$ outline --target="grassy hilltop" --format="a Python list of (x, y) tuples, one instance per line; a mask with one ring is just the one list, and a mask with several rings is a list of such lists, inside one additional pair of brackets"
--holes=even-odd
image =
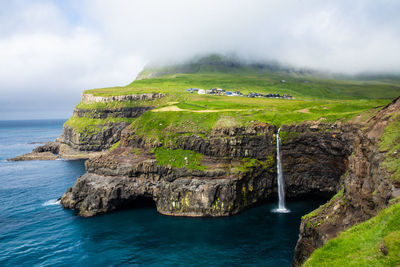
[[(130, 120), (144, 134), (160, 134), (168, 127), (169, 129), (190, 127), (195, 132), (205, 132), (215, 127), (222, 126), (238, 126), (256, 122), (263, 122), (278, 125), (296, 123), (306, 121), (323, 120), (327, 121), (346, 120), (364, 112), (371, 111), (376, 107), (380, 107), (400, 94), (400, 80), (392, 78), (361, 78), (328, 75), (306, 70), (299, 70), (272, 64), (250, 64), (242, 63), (235, 59), (213, 55), (208, 57), (198, 59), (189, 63), (165, 67), (148, 67), (138, 75), (138, 79), (126, 86), (87, 90), (84, 92), (99, 96), (110, 96), (159, 92), (167, 94), (167, 97), (151, 101), (139, 101), (86, 104), (80, 103), (76, 108), (99, 110), (110, 108), (142, 106), (150, 105), (158, 107), (160, 112), (148, 112), (139, 118)], [(287, 94), (292, 95), (295, 100), (204, 95), (187, 93), (185, 89), (193, 87), (207, 89), (220, 87), (226, 90), (240, 91), (245, 95), (249, 92)], [(67, 123), (82, 130), (86, 126), (104, 123), (107, 120), (100, 120), (81, 118), (73, 118)]]

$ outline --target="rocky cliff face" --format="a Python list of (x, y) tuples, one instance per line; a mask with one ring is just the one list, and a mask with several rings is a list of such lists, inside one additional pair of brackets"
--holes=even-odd
[(348, 168), (346, 173), (343, 177), (343, 190), (333, 198), (326, 204), (307, 216), (304, 216), (300, 227), (300, 236), (295, 251), (294, 266), (300, 266), (311, 254), (315, 249), (322, 246), (328, 240), (334, 237), (340, 232), (356, 224), (364, 221), (374, 216), (381, 210), (387, 206), (390, 199), (399, 195), (400, 185), (390, 178), (390, 176), (381, 165), (384, 156), (384, 152), (380, 151), (378, 146), (380, 137), (383, 132), (385, 127), (394, 116), (400, 113), (400, 97), (379, 112), (373, 117), (367, 121), (365, 125), (354, 134), (353, 148), (353, 152), (349, 158)]
[(351, 125), (323, 124), (302, 124), (300, 125), (281, 126), (281, 133), (282, 147), (281, 145), (282, 165), (284, 174), (286, 194), (288, 198), (305, 197), (316, 197), (324, 199), (328, 199), (340, 189), (340, 176), (345, 173), (348, 162), (347, 158), (352, 153), (353, 147), (352, 145), (355, 131), (355, 127)]
[[(265, 159), (269, 156), (272, 156), (272, 152), (275, 151), (275, 137), (276, 127), (268, 124), (257, 124), (250, 127), (241, 127), (219, 128), (213, 129), (211, 133), (207, 135), (201, 134), (179, 135), (173, 143), (168, 145), (172, 148), (178, 148), (195, 151), (204, 155), (213, 157), (238, 159), (243, 158), (256, 158), (261, 160)], [(126, 146), (150, 148), (160, 146), (161, 144), (147, 139), (147, 137), (139, 136), (133, 131), (126, 129), (123, 133), (122, 144)]]
[(97, 127), (92, 131), (87, 131), (83, 132), (76, 129), (65, 124), (63, 127), (63, 131), (61, 135), (57, 138), (57, 142), (64, 144), (71, 148), (75, 150), (82, 151), (100, 151), (105, 150), (111, 147), (112, 145), (120, 140), (121, 131), (129, 124), (125, 122), (120, 122), (118, 123), (108, 123), (95, 126)]
[(114, 102), (135, 101), (146, 101), (164, 97), (166, 95), (159, 93), (153, 93), (139, 94), (127, 95), (109, 96), (103, 97), (105, 96), (95, 96), (92, 94), (87, 94), (83, 93), (81, 97), (81, 102), (86, 104), (91, 103), (107, 103)]
[[(172, 147), (195, 151), (203, 154), (202, 164), (206, 166), (203, 171), (184, 168), (173, 168), (169, 166), (159, 166), (150, 150), (161, 144), (149, 142), (146, 138), (138, 136), (127, 128), (123, 131), (120, 147), (104, 155), (90, 159), (86, 162), (87, 173), (78, 179), (74, 186), (68, 190), (62, 198), (63, 207), (77, 210), (81, 216), (90, 216), (111, 211), (124, 207), (136, 199), (145, 197), (154, 201), (159, 212), (166, 215), (183, 216), (226, 216), (235, 214), (252, 205), (270, 199), (276, 198), (276, 127), (266, 124), (256, 124), (250, 127), (239, 127), (215, 129), (208, 136), (188, 135), (180, 136)], [(344, 128), (337, 127), (333, 130), (328, 125), (319, 125), (314, 129), (310, 129), (311, 125), (287, 127), (287, 131), (300, 132), (300, 135), (286, 137), (283, 147), (288, 158), (286, 166), (299, 165), (302, 172), (287, 172), (288, 196), (295, 198), (307, 194), (321, 195), (321, 192), (331, 195), (335, 193), (339, 184), (339, 180), (345, 169), (346, 143), (347, 134), (343, 134)], [(300, 153), (309, 153), (308, 160), (300, 163), (299, 158)], [(291, 147), (296, 140), (301, 140), (305, 146)], [(314, 158), (312, 152), (319, 151), (329, 154), (322, 159), (320, 154), (316, 153)], [(321, 178), (324, 168), (332, 169), (330, 173)], [(252, 159), (252, 164), (245, 165), (246, 159)], [(333, 159), (338, 162), (326, 164)], [(141, 153), (136, 153), (138, 148)]]
[[(155, 108), (150, 103), (146, 106), (120, 107), (114, 108), (88, 109), (76, 108), (72, 117), (79, 118), (100, 119), (106, 122), (98, 124), (94, 127), (91, 127), (90, 130), (76, 128), (66, 123), (63, 128), (63, 133), (57, 140), (59, 143), (67, 145), (68, 147), (78, 151), (102, 151), (110, 148), (112, 145), (120, 140), (122, 130), (130, 123), (123, 121), (109, 121), (108, 118), (123, 118), (127, 119), (136, 118), (140, 116), (147, 111)], [(95, 96), (91, 94), (82, 94), (81, 103), (87, 104), (132, 101), (150, 101), (155, 99), (164, 97), (164, 94), (156, 93), (125, 95), (104, 97), (100, 96)]]
[[(43, 146), (40, 146), (30, 153), (19, 156), (10, 160), (18, 161), (21, 160), (53, 160), (58, 158), (73, 159), (86, 159), (92, 156), (95, 156), (105, 151), (120, 140), (122, 130), (130, 124), (129, 120), (140, 116), (144, 113), (154, 108), (151, 101), (157, 99), (164, 97), (166, 95), (159, 93), (112, 96), (95, 96), (92, 94), (82, 94), (81, 103), (86, 104), (87, 108), (75, 108), (72, 118), (65, 123), (62, 134), (57, 138), (56, 142), (50, 142)], [(125, 102), (129, 101), (134, 104), (132, 107), (128, 106), (124, 107), (122, 103), (119, 107), (112, 106), (108, 108), (107, 103), (116, 102)], [(91, 104), (101, 103), (106, 104), (99, 108)], [(71, 119), (79, 123), (70, 123)], [(135, 107), (135, 101), (140, 101)]]
[(203, 158), (207, 163), (208, 168), (203, 171), (199, 170), (191, 170), (184, 168), (172, 168), (168, 166), (159, 166), (153, 156), (144, 151), (139, 155), (131, 153), (131, 148), (119, 147), (108, 154), (87, 160), (86, 166), (88, 173), (78, 178), (74, 186), (67, 191), (61, 199), (63, 207), (77, 210), (81, 216), (91, 216), (115, 210), (128, 205), (132, 201), (139, 198), (150, 198), (156, 203), (157, 209), (162, 214), (170, 215), (200, 217), (205, 216), (226, 216), (238, 213), (244, 208), (264, 199), (272, 194), (274, 179), (274, 166), (265, 166), (256, 171), (252, 170), (235, 172), (231, 165), (239, 164), (235, 162), (219, 161), (213, 158)]
[(141, 107), (125, 107), (109, 109), (103, 109), (100, 111), (97, 110), (95, 111), (88, 109), (77, 109), (77, 107), (74, 111), (73, 116), (77, 117), (81, 117), (97, 119), (118, 118), (136, 118), (142, 115), (146, 111), (154, 109), (154, 107), (150, 106), (145, 106)]

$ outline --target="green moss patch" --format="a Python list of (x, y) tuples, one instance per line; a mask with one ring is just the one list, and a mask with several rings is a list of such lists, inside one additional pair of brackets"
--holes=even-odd
[(120, 141), (117, 142), (110, 147), (109, 151), (113, 151), (114, 150), (120, 145)]
[(184, 168), (191, 169), (204, 170), (205, 166), (201, 165), (202, 158), (202, 154), (190, 150), (174, 149), (176, 150), (161, 148), (163, 147), (154, 149), (154, 154), (157, 161), (158, 165), (162, 166), (166, 166), (168, 165), (175, 168), (181, 168), (186, 167)]
[(264, 169), (271, 169), (275, 170), (275, 163), (274, 159), (272, 155), (271, 155), (269, 156), (268, 156), (267, 160), (263, 161), (253, 158), (245, 158), (241, 159), (241, 165), (235, 167), (236, 172), (237, 171), (246, 172), (251, 169), (256, 167), (260, 167)]
[(279, 134), (282, 144), (285, 144), (288, 140), (297, 138), (298, 137), (300, 133), (298, 132), (292, 132), (280, 131), (280, 136)]

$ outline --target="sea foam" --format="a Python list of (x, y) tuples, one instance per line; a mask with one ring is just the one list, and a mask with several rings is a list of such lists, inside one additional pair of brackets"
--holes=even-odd
[(56, 205), (60, 205), (60, 200), (54, 199), (50, 200), (49, 200), (43, 203), (43, 206), (49, 206)]

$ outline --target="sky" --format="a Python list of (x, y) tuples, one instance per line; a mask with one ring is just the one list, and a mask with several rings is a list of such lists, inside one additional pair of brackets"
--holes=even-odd
[(0, 0), (0, 120), (54, 118), (68, 118), (79, 101), (81, 92), (86, 89), (130, 84), (147, 62), (173, 62), (208, 53), (232, 53), (247, 60), (264, 61), (272, 60), (297, 67), (305, 67), (319, 70), (353, 74), (364, 72), (400, 74), (400, 0), (334, 0), (200, 0), (50, 0)]

